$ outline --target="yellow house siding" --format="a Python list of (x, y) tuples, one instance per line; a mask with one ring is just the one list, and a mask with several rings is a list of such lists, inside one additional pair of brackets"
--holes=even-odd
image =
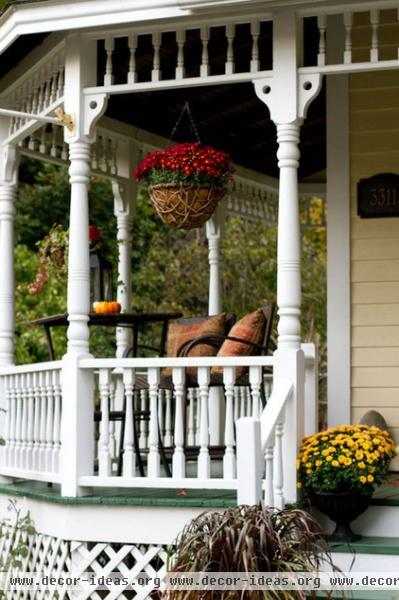
[[(398, 443), (399, 441), (399, 218), (381, 219), (360, 219), (357, 215), (357, 181), (380, 172), (390, 172), (399, 173), (399, 70), (373, 73), (355, 74), (350, 77), (350, 145), (351, 167), (351, 378), (352, 421), (357, 422), (367, 410), (374, 408), (382, 413)], [(393, 467), (399, 470), (399, 459), (395, 459)]]

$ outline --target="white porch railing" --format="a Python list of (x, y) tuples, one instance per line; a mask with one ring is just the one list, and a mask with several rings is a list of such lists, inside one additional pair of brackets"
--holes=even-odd
[(3, 398), (4, 422), (4, 444), (1, 448), (1, 475), (50, 482), (60, 482), (61, 423), (62, 413), (61, 372), (61, 361), (30, 365), (1, 368), (0, 376)]
[[(254, 502), (262, 496), (269, 505), (284, 506), (285, 486), (290, 481), (292, 498), (295, 458), (296, 421), (303, 413), (300, 388), (306, 389), (305, 411), (311, 417), (305, 419), (305, 430), (309, 435), (315, 428), (315, 412), (311, 406), (317, 403), (316, 359), (313, 344), (302, 346), (306, 356), (292, 361), (295, 365), (284, 379), (281, 368), (287, 357), (229, 357), (122, 359), (66, 358), (62, 361), (0, 369), (0, 397), (4, 412), (0, 414), (5, 445), (0, 448), (0, 476), (61, 484), (61, 495), (78, 495), (100, 487), (125, 488), (144, 487), (222, 489), (237, 489), (239, 502)], [(185, 387), (187, 367), (196, 368), (198, 387)], [(248, 368), (247, 386), (235, 385), (237, 367)], [(210, 386), (212, 370), (221, 366), (222, 387)], [(172, 370), (169, 385), (165, 387), (164, 370), (167, 366)], [(265, 392), (266, 406), (262, 411), (262, 386)]]
[[(91, 472), (80, 476), (79, 485), (83, 487), (157, 487), (236, 489), (236, 421), (244, 415), (259, 418), (261, 407), (262, 370), (266, 366), (271, 370), (273, 363), (273, 357), (230, 358), (144, 359), (83, 359), (79, 367), (94, 373), (94, 389), (93, 413), (97, 414), (99, 422), (94, 436), (97, 440)], [(235, 386), (235, 371), (238, 366), (249, 367), (249, 386)], [(185, 388), (185, 367), (197, 367), (198, 388)], [(223, 388), (210, 386), (212, 367), (223, 367)], [(163, 387), (163, 371), (164, 367), (171, 367), (172, 374), (168, 388)], [(124, 433), (121, 437), (121, 427), (115, 419), (123, 405)], [(271, 373), (266, 376), (265, 388), (267, 397), (270, 393)], [(219, 423), (219, 435), (212, 426), (214, 419)], [(140, 472), (140, 462), (144, 463), (144, 472)]]

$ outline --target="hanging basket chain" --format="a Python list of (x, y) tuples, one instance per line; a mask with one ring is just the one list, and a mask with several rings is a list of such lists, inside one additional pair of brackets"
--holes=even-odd
[(175, 125), (170, 135), (170, 140), (173, 140), (175, 134), (186, 112), (188, 117), (190, 128), (194, 135), (197, 142), (201, 144), (201, 140), (196, 125), (192, 116), (191, 110), (188, 101), (186, 101), (182, 109)]

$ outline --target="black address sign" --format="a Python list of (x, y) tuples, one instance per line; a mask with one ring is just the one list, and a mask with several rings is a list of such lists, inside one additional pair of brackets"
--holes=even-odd
[(384, 173), (375, 175), (369, 178), (360, 180), (357, 185), (357, 209), (358, 215), (362, 218), (399, 217), (399, 175), (390, 173)]

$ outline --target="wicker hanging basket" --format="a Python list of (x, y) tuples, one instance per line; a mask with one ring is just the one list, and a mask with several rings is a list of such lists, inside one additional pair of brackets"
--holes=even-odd
[(150, 198), (155, 209), (161, 219), (167, 224), (179, 229), (191, 229), (201, 227), (212, 215), (218, 203), (226, 195), (226, 188), (178, 184), (170, 183), (168, 184), (158, 184), (149, 187)]

